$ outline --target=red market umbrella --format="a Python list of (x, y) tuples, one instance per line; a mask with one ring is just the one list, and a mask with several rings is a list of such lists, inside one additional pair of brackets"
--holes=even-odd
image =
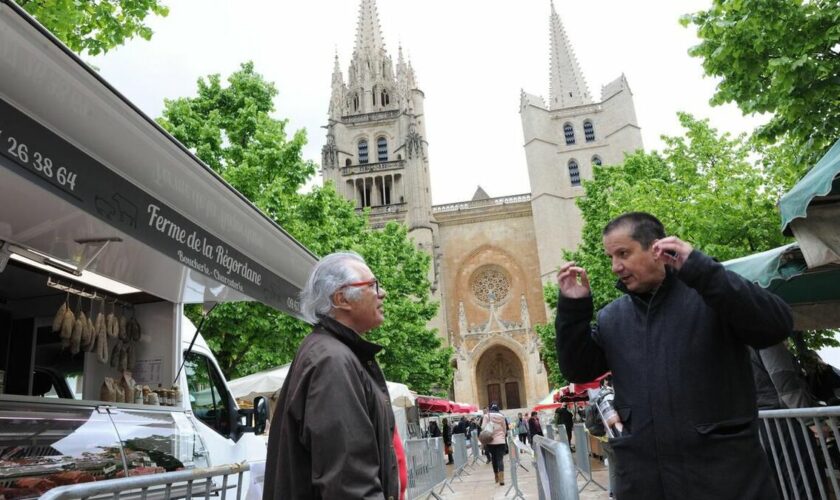
[(556, 403), (551, 403), (539, 404), (533, 407), (532, 411), (550, 410), (555, 409), (559, 407), (564, 405), (566, 403), (562, 403), (558, 402)]
[(418, 396), (415, 401), (420, 411), (431, 413), (448, 413), (451, 407), (450, 402), (444, 399), (440, 398), (425, 396)]

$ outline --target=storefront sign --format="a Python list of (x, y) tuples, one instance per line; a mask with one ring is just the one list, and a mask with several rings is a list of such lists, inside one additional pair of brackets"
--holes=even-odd
[(84, 211), (102, 220), (119, 230), (220, 283), (279, 310), (299, 315), (296, 287), (252, 260), (224, 241), (213, 235), (78, 149), (0, 98), (0, 164), (49, 190)]

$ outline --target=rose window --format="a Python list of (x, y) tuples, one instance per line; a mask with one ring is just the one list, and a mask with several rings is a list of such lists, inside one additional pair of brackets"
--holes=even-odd
[(485, 266), (475, 271), (471, 279), (471, 289), (474, 296), (482, 305), (489, 306), (491, 302), (498, 304), (502, 302), (508, 297), (510, 289), (510, 280), (506, 272), (500, 266)]

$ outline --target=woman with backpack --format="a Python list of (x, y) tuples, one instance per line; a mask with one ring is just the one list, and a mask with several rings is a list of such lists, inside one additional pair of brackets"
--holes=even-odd
[(498, 404), (494, 402), (490, 405), (488, 413), (485, 414), (482, 420), (481, 431), (479, 438), (491, 454), (493, 470), (497, 484), (504, 485), (504, 456), (506, 452), (506, 437), (508, 426), (507, 419), (500, 413)]

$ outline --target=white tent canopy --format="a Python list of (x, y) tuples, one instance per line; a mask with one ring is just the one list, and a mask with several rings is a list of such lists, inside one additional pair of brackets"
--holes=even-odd
[(258, 396), (263, 396), (269, 398), (282, 387), (289, 370), (291, 363), (259, 372), (230, 381), (228, 384), (232, 394), (236, 399), (247, 400), (252, 400)]
[[(232, 394), (236, 399), (245, 400), (252, 400), (259, 395), (269, 398), (281, 388), (288, 374), (291, 363), (259, 372), (230, 381), (228, 384)], [(404, 384), (392, 382), (387, 382), (389, 392), (393, 406), (404, 408), (414, 406), (416, 395)]]

